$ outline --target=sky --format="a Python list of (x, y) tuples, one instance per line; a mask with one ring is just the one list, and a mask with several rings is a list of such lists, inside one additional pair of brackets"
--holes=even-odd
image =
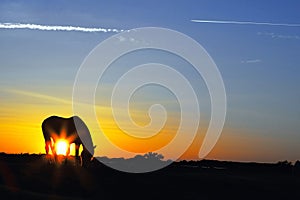
[[(282, 160), (296, 161), (300, 159), (300, 105), (299, 75), (300, 53), (300, 1), (245, 1), (240, 0), (218, 1), (200, 0), (196, 1), (117, 1), (36, 1), (0, 1), (0, 152), (15, 153), (44, 153), (44, 141), (40, 125), (44, 119), (52, 115), (67, 117), (73, 116), (72, 103), (73, 87), (77, 72), (87, 55), (100, 43), (112, 36), (126, 30), (143, 27), (158, 27), (171, 29), (183, 33), (201, 44), (215, 62), (223, 79), (227, 100), (227, 110), (225, 124), (221, 135), (215, 146), (206, 158), (210, 159), (267, 162), (276, 162)], [(210, 117), (210, 103), (209, 94), (201, 77), (197, 77), (189, 64), (168, 53), (159, 51), (144, 50), (127, 55), (126, 59), (116, 61), (107, 72), (95, 95), (97, 116), (102, 115), (102, 133), (121, 148), (138, 153), (144, 153), (157, 150), (167, 144), (175, 135), (180, 122), (180, 108), (174, 94), (165, 88), (153, 85), (146, 86), (134, 92), (130, 104), (130, 114), (137, 125), (144, 126), (149, 123), (148, 109), (154, 104), (159, 103), (167, 109), (166, 124), (158, 135), (146, 141), (129, 137), (120, 130), (114, 121), (109, 103), (110, 93), (115, 83), (125, 71), (138, 64), (152, 62), (167, 64), (180, 71), (195, 87), (195, 92), (200, 101), (201, 120), (197, 134), (190, 147), (183, 154), (180, 159), (198, 159), (198, 153), (206, 131)], [(91, 119), (84, 119), (90, 130), (94, 141), (97, 145), (95, 151), (97, 156), (119, 157), (127, 155), (119, 154), (102, 144), (102, 137), (99, 132), (99, 125)], [(172, 151), (164, 155), (168, 158), (173, 158)], [(126, 113), (123, 109), (119, 113)], [(155, 118), (161, 120), (160, 115)]]

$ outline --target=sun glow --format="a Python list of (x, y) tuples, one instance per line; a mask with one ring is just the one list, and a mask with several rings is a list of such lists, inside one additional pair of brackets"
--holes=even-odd
[(66, 157), (67, 153), (69, 146), (67, 141), (65, 140), (60, 140), (56, 142), (55, 146), (57, 155), (65, 155)]

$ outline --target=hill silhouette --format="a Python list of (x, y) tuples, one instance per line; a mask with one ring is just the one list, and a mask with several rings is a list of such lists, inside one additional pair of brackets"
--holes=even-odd
[[(214, 160), (186, 161), (175, 162), (160, 170), (148, 173), (128, 173), (117, 171), (108, 167), (95, 159), (91, 165), (87, 168), (83, 168), (74, 164), (71, 157), (58, 164), (52, 163), (45, 159), (45, 155), (29, 154), (10, 154), (0, 153), (0, 191), (1, 199), (112, 199), (160, 199), (164, 198), (173, 199), (268, 199), (299, 199), (300, 195), (299, 191), (300, 185), (300, 170), (299, 161), (293, 165), (287, 161), (283, 161), (276, 163), (246, 163)], [(102, 162), (130, 162), (130, 159), (111, 159), (106, 157), (102, 157)]]

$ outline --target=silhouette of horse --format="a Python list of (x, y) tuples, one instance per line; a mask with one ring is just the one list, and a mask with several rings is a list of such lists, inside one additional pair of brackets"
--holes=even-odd
[[(45, 140), (45, 147), (46, 153), (48, 156), (50, 148), (56, 160), (57, 156), (55, 145), (59, 139), (64, 139), (68, 141), (67, 156), (70, 152), (70, 144), (75, 143), (75, 155), (77, 163), (80, 159), (83, 167), (87, 166), (92, 159), (94, 154), (94, 148), (91, 136), (87, 126), (78, 116), (74, 116), (69, 118), (65, 118), (56, 116), (51, 116), (43, 121), (42, 126), (43, 135)], [(79, 150), (81, 144), (83, 149), (79, 158)]]

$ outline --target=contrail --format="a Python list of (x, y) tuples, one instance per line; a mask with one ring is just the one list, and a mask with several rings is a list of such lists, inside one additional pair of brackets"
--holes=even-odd
[(193, 19), (192, 22), (201, 23), (205, 23), (222, 24), (230, 24), (247, 25), (262, 25), (275, 26), (279, 26), (296, 27), (300, 27), (300, 24), (296, 24), (278, 23), (261, 22), (243, 21), (230, 21), (212, 20), (205, 20)]
[(70, 26), (51, 25), (30, 24), (14, 23), (0, 23), (0, 29), (29, 29), (33, 30), (52, 31), (70, 31), (89, 32), (102, 32), (106, 33), (109, 32), (113, 32), (118, 33), (124, 31), (122, 30), (107, 28), (90, 28), (86, 27)]

